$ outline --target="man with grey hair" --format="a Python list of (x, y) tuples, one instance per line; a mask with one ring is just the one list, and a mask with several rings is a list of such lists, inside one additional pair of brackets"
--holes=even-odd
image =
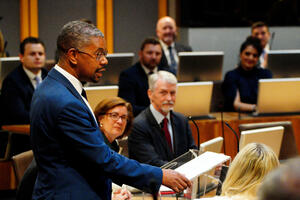
[(157, 73), (149, 76), (149, 85), (148, 94), (151, 104), (134, 119), (133, 128), (128, 140), (129, 153), (129, 157), (138, 161), (156, 166), (161, 166), (186, 152), (190, 149), (196, 148), (187, 118), (182, 115), (182, 114), (172, 111), (176, 100), (177, 83), (177, 79), (172, 73), (165, 71), (160, 71)]
[(87, 81), (97, 82), (101, 76), (107, 62), (105, 40), (102, 33), (93, 25), (78, 21), (71, 21), (64, 26), (57, 40), (57, 46), (59, 53), (59, 62), (49, 73), (47, 77), (38, 88), (33, 96), (30, 116), (31, 122), (30, 127), (34, 154), (38, 168), (38, 175), (33, 194), (33, 199), (111, 199), (111, 179), (116, 183), (124, 183), (155, 194), (162, 183), (178, 193), (190, 185), (190, 181), (180, 174), (171, 170), (165, 170), (136, 162), (113, 152), (105, 143), (92, 110), (88, 103), (85, 92), (81, 83)]
[(299, 190), (300, 184), (300, 158), (296, 158), (288, 160), (284, 163), (277, 169), (271, 172), (266, 178), (263, 182), (259, 189), (258, 194), (258, 199), (261, 200), (299, 200), (300, 198), (300, 188)]

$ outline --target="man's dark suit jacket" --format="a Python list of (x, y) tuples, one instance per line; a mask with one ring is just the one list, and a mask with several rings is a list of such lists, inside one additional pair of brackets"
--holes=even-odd
[[(191, 52), (192, 50), (193, 49), (189, 46), (186, 46), (175, 42), (175, 48), (177, 52), (177, 53), (182, 52)], [(168, 67), (169, 71), (176, 75), (176, 72), (172, 70), (169, 69), (170, 68), (168, 64), (168, 61), (164, 52), (163, 50), (162, 52), (162, 56), (161, 61), (159, 65), (160, 66), (168, 66)]]
[[(134, 116), (136, 116), (150, 104), (150, 103), (147, 92), (148, 88), (148, 77), (141, 65), (139, 61), (136, 64), (125, 70), (121, 72), (119, 79), (119, 85), (118, 96), (124, 99), (129, 102), (130, 102), (133, 107)], [(159, 65), (158, 70), (165, 70), (167, 69)]]
[[(21, 64), (9, 74), (7, 76), (4, 80), (2, 85), (1, 94), (1, 106), (2, 124), (29, 124), (29, 117), (30, 105), (32, 97), (34, 92), (34, 88), (29, 78), (23, 68)], [(42, 78), (44, 79), (48, 72), (44, 69), (42, 69)]]
[(154, 117), (149, 107), (143, 111), (134, 119), (133, 128), (131, 133), (128, 139), (129, 157), (138, 161), (156, 166), (161, 166), (186, 152), (190, 149), (196, 148), (187, 118), (182, 115), (181, 113), (171, 112), (171, 118), (173, 133), (174, 152), (171, 151), (168, 145), (163, 131), (161, 127), (157, 122)]
[(162, 182), (162, 170), (156, 167), (138, 163), (116, 153), (105, 144), (103, 136), (95, 119), (93, 114), (85, 103), (81, 96), (70, 82), (59, 72), (55, 68), (51, 70), (46, 78), (36, 90), (33, 95), (30, 113), (30, 131), (34, 155), (38, 168), (38, 175), (33, 194), (33, 199), (53, 199), (62, 200), (69, 199), (76, 200), (89, 199), (97, 200), (101, 199), (106, 200), (111, 200), (111, 180), (116, 183), (123, 183), (149, 192), (150, 188), (155, 192), (157, 192)]

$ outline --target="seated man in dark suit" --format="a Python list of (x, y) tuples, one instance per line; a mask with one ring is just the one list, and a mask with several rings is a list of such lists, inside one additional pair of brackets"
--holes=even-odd
[(1, 106), (2, 124), (29, 124), (29, 114), (31, 101), (33, 93), (35, 89), (47, 75), (47, 71), (43, 68), (45, 64), (45, 48), (44, 44), (40, 39), (32, 37), (27, 37), (20, 45), (20, 58), (21, 64), (9, 74), (7, 76), (4, 80), (2, 85), (1, 94)]
[(139, 114), (135, 119), (133, 124), (133, 128), (128, 140), (129, 153), (129, 157), (138, 161), (156, 166), (161, 166), (186, 152), (190, 149), (196, 148), (187, 118), (181, 114), (172, 111), (176, 99), (177, 81), (176, 77), (172, 73), (165, 71), (160, 71), (156, 74), (152, 74), (149, 78), (149, 86), (148, 95), (151, 102), (151, 105)]
[(178, 67), (178, 58), (177, 53), (181, 52), (185, 52), (192, 51), (192, 49), (190, 46), (186, 46), (175, 42), (177, 34), (177, 28), (176, 23), (173, 18), (167, 16), (159, 19), (157, 23), (156, 30), (156, 34), (160, 41), (162, 46), (163, 52), (161, 61), (159, 65), (160, 66), (169, 66), (169, 71), (176, 75)]
[(133, 108), (134, 116), (136, 116), (150, 104), (147, 93), (148, 87), (148, 78), (149, 74), (154, 73), (158, 73), (156, 72), (165, 68), (161, 67), (157, 67), (161, 59), (162, 54), (162, 50), (160, 44), (158, 40), (153, 38), (146, 38), (142, 44), (139, 54), (139, 61), (131, 67), (121, 72), (119, 79), (119, 85), (118, 96), (126, 100), (132, 104)]

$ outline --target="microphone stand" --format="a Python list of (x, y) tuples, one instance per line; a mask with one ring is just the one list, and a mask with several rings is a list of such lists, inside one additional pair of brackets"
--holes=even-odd
[(222, 136), (224, 140), (223, 147), (224, 154), (226, 155), (225, 139), (224, 130), (224, 126), (223, 121), (224, 123), (223, 116), (223, 109), (221, 112), (221, 124), (222, 132)]
[(237, 152), (239, 152), (239, 138), (237, 134), (233, 129), (228, 123), (224, 121), (225, 125), (233, 132), (236, 138), (237, 144)]
[(188, 119), (192, 121), (196, 128), (197, 132), (197, 138), (198, 136), (197, 141), (198, 139), (197, 143), (198, 141), (198, 154), (199, 156), (200, 148), (200, 134), (198, 125), (197, 125), (191, 115), (190, 117), (189, 115)]

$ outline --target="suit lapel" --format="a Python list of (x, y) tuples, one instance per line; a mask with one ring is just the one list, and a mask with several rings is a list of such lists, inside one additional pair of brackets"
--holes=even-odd
[(94, 115), (90, 110), (84, 101), (81, 96), (76, 90), (72, 84), (70, 83), (68, 79), (64, 77), (61, 73), (54, 69), (52, 69), (48, 74), (48, 76), (56, 80), (65, 86), (75, 97), (83, 103), (86, 109), (89, 113), (97, 125), (97, 123), (94, 117), (93, 117)]
[(173, 159), (173, 154), (171, 150), (166, 141), (164, 133), (162, 129), (155, 119), (152, 113), (151, 112), (150, 107), (148, 107), (145, 112), (146, 116), (147, 119), (152, 129), (153, 129), (152, 134), (159, 134), (159, 141), (158, 141), (164, 148), (166, 152), (169, 161)]
[(170, 116), (172, 127), (173, 135), (174, 151), (174, 155), (177, 155), (178, 142), (177, 139), (180, 138), (179, 134), (181, 134), (177, 131), (179, 130), (178, 127), (177, 121), (176, 121), (173, 113), (171, 110), (170, 115)]

